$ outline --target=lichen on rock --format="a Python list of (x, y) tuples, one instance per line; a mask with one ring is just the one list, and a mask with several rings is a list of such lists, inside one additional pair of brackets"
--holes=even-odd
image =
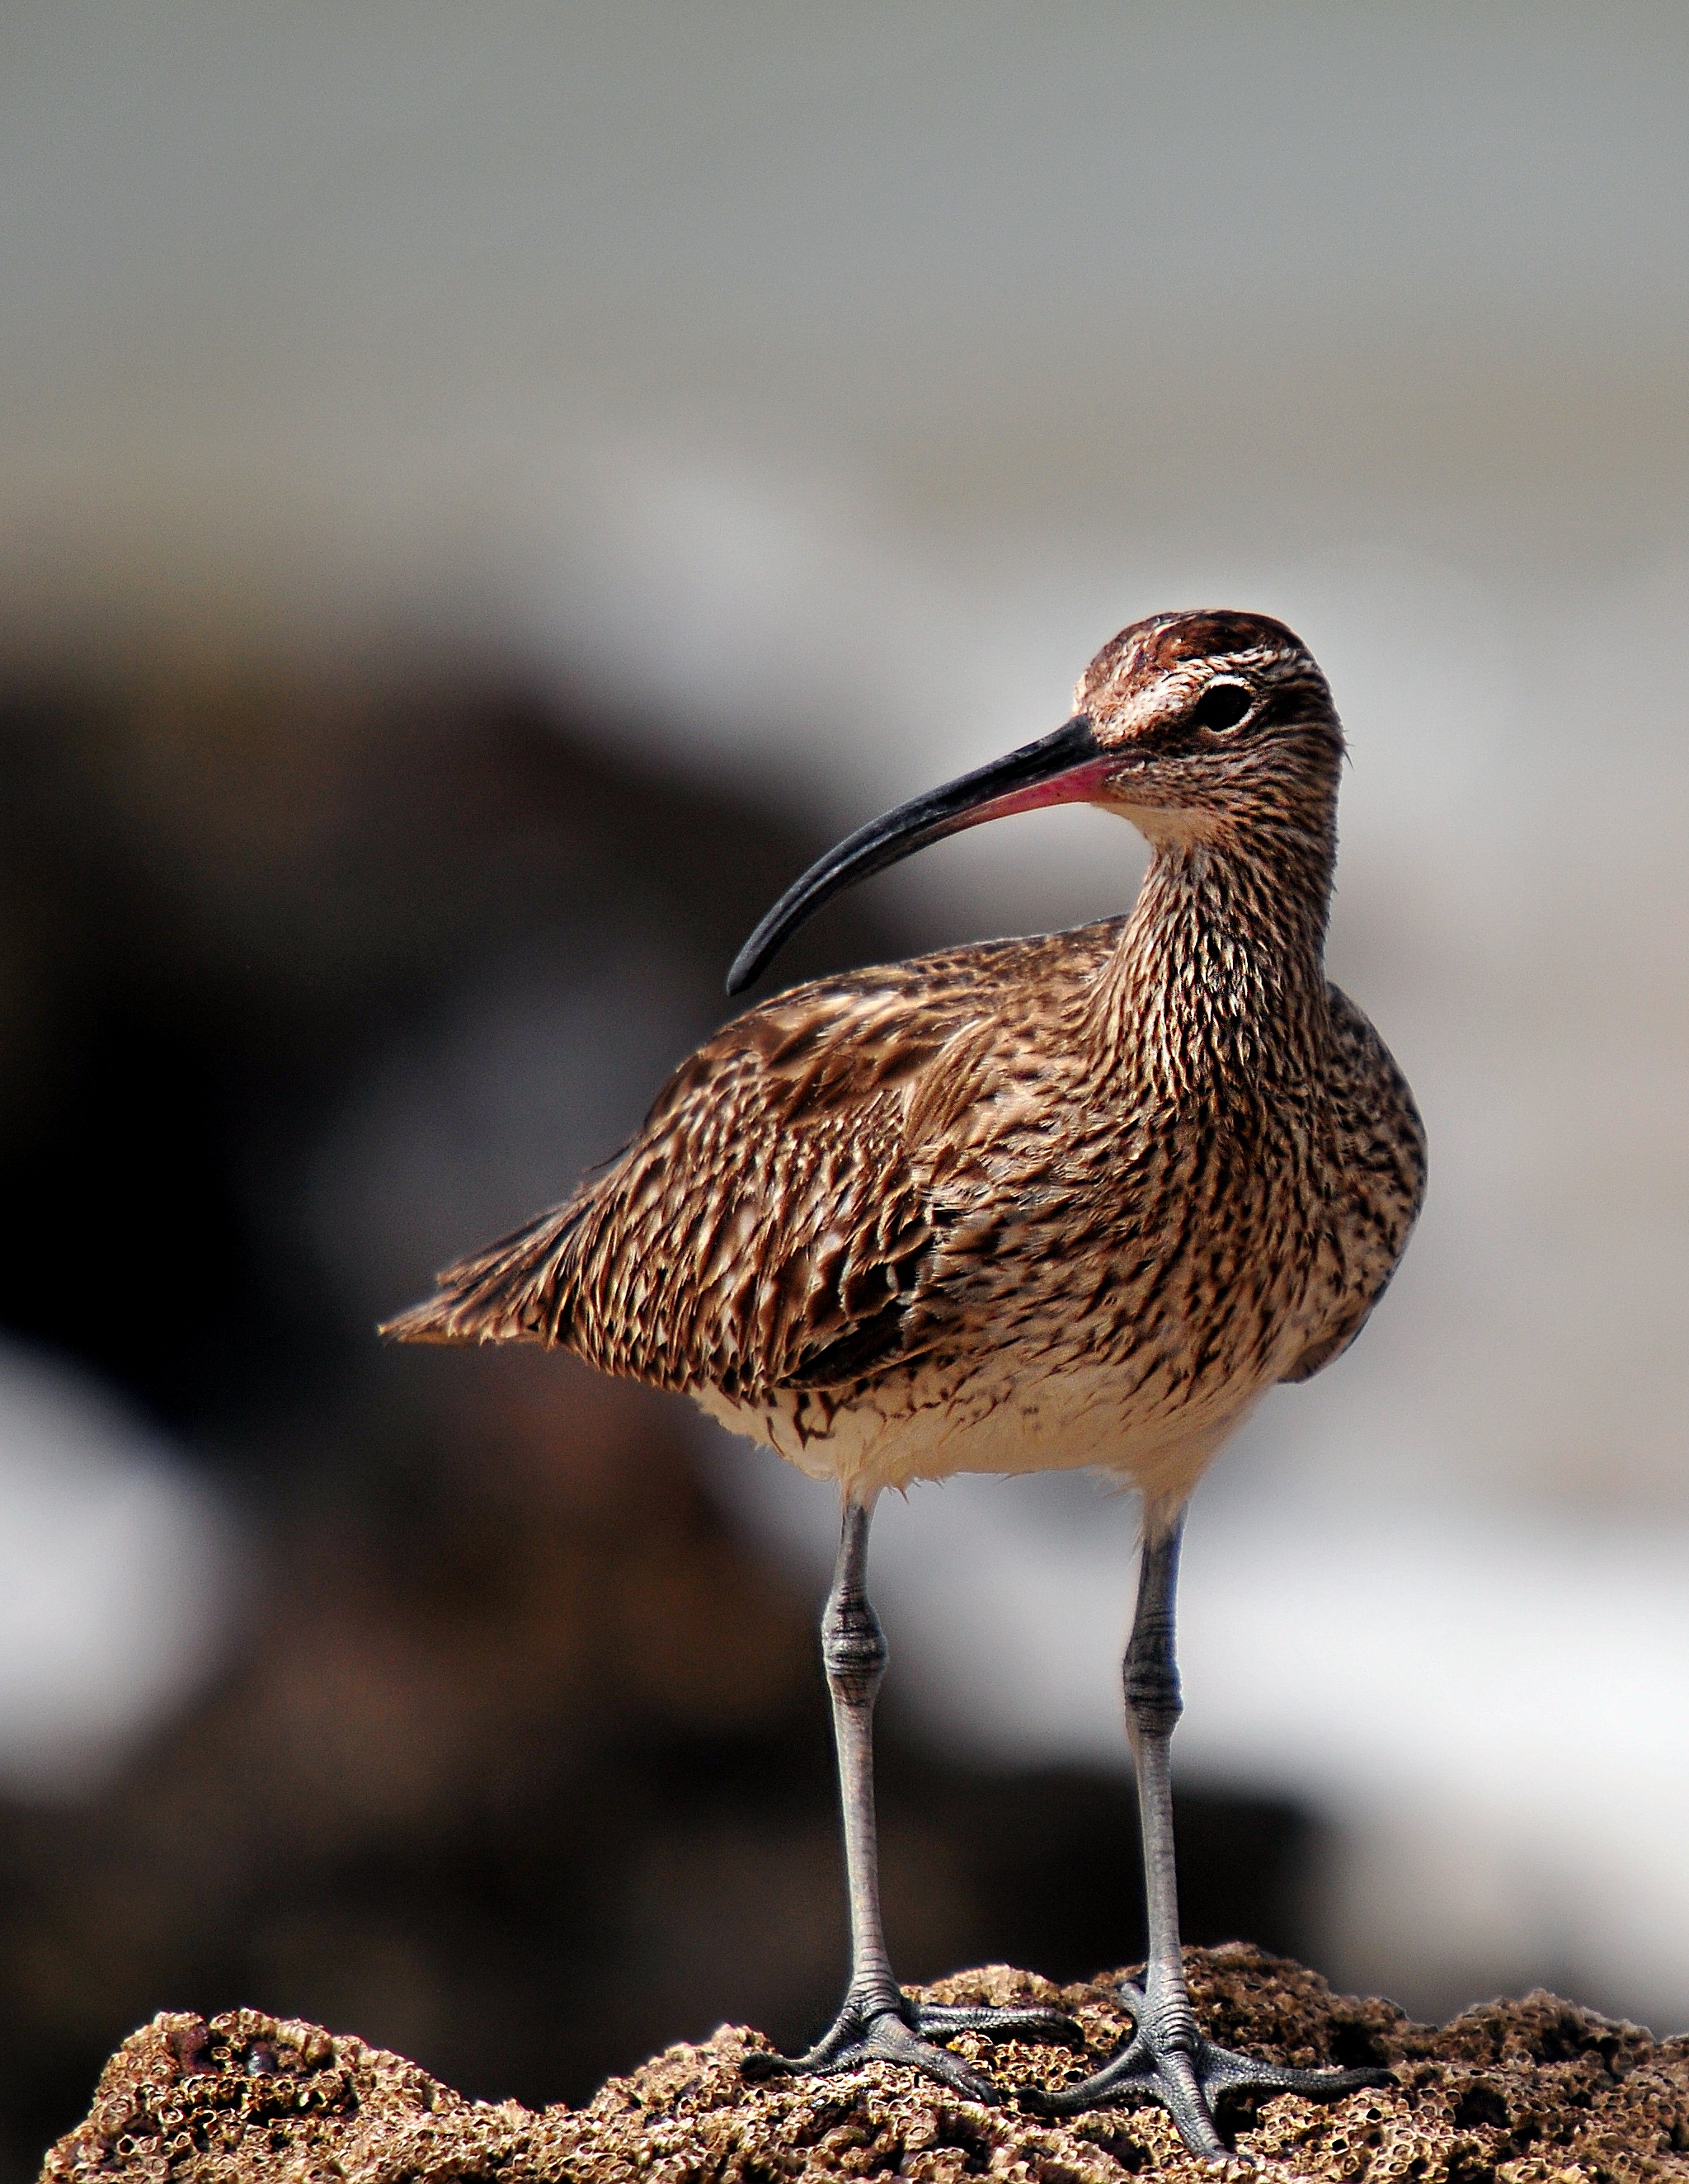
[[(1018, 2184), (1118, 2184), (1128, 2176), (1209, 2181), (1216, 2172), (1189, 2153), (1159, 2109), (1109, 2109), (1053, 2123), (1022, 2104), (1021, 2090), (1065, 2082), (1106, 2059), (1127, 2029), (1108, 1981), (1062, 1989), (1032, 1975), (996, 1966), (935, 1983), (934, 1999), (1060, 2003), (1080, 2021), (1086, 2050), (962, 2038), (956, 2042), (1006, 2088), (1002, 2105), (985, 2108), (885, 2064), (835, 2078), (746, 2082), (738, 2066), (762, 2036), (726, 2025), (702, 2044), (674, 2046), (576, 2109), (471, 2101), (440, 2085), (415, 2064), (321, 2028), (240, 2009), (214, 2018), (162, 2014), (125, 2042), (103, 2073), (89, 2117), (47, 2155), (42, 2184), (783, 2184), (783, 2180), (886, 2177), (940, 2184), (983, 2174)], [(1392, 2068), (1394, 2083), (1322, 2106), (1288, 2095), (1222, 2110), (1240, 2154), (1319, 2184), (1559, 2184), (1560, 2180), (1689, 2179), (1689, 2037), (1664, 2041), (1542, 1992), (1473, 2008), (1441, 2029), (1413, 2024), (1389, 2002), (1339, 1997), (1302, 1966), (1235, 1945), (1186, 1953), (1194, 2000), (1208, 2031), (1226, 2043), (1298, 2065), (1377, 2061)]]

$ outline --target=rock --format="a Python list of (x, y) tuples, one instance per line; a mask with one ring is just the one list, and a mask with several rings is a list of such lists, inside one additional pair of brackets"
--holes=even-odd
[[(1060, 1989), (1034, 1975), (997, 1966), (937, 1982), (935, 1999), (1060, 2002), (1080, 2020), (1089, 2051), (958, 2039), (1011, 2092), (1002, 2107), (981, 2107), (886, 2064), (837, 2078), (747, 2084), (737, 2066), (762, 2036), (726, 2025), (701, 2045), (676, 2045), (576, 2109), (469, 2101), (408, 2061), (316, 2027), (240, 2009), (211, 2019), (164, 2014), (126, 2041), (103, 2072), (89, 2117), (48, 2154), (42, 2184), (773, 2184), (782, 2179), (895, 2177), (942, 2184), (982, 2173), (1021, 2184), (1117, 2184), (1127, 2176), (1211, 2180), (1214, 2172), (1186, 2153), (1159, 2109), (1101, 2111), (1056, 2126), (1015, 2105), (1014, 2087), (1061, 2082), (1106, 2058), (1125, 2027), (1107, 1982)], [(1558, 2184), (1558, 2180), (1689, 2178), (1689, 2037), (1664, 2041), (1543, 1992), (1473, 2008), (1441, 2029), (1413, 2025), (1391, 2003), (1334, 1997), (1314, 1973), (1243, 1945), (1188, 1953), (1193, 1995), (1207, 2029), (1224, 2042), (1294, 2064), (1385, 2062), (1396, 2082), (1323, 2106), (1286, 2095), (1233, 2113), (1239, 2154), (1281, 2164), (1287, 2177), (1434, 2184)]]

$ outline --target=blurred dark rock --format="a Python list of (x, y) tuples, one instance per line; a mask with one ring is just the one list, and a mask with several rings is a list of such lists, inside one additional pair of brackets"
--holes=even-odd
[[(726, 1015), (722, 969), (766, 905), (823, 843), (749, 802), (641, 763), (638, 727), (490, 677), (282, 672), (176, 664), (100, 685), (0, 691), (0, 1187), (8, 1210), (8, 1251), (0, 1273), (0, 1323), (96, 1367), (224, 1459), (264, 1415), (307, 1411), (355, 1366), (366, 1340), (300, 1241), (297, 1199), (302, 1165), (352, 1089), (392, 1047), (527, 950), (583, 964), (612, 956), (628, 934), (678, 961), (710, 1021)], [(827, 946), (872, 957), (890, 944), (868, 905), (849, 905), (791, 951), (790, 977), (819, 968)], [(673, 1026), (673, 1060), (696, 1034), (684, 1021)]]
[[(938, 2184), (988, 2171), (1036, 2184), (1115, 2184), (1129, 2175), (1206, 2180), (1215, 2171), (1185, 2151), (1161, 2109), (1105, 2110), (1053, 2125), (1012, 2104), (983, 2108), (884, 2064), (839, 2078), (747, 2085), (737, 2066), (763, 2036), (725, 2025), (705, 2044), (674, 2046), (578, 2109), (470, 2103), (399, 2057), (305, 2024), (238, 2009), (215, 2018), (164, 2014), (131, 2037), (105, 2068), (88, 2119), (50, 2153), (42, 2184), (129, 2177), (180, 2184), (261, 2184), (311, 2176), (360, 2180), (578, 2179), (584, 2184), (725, 2184), (803, 2176), (895, 2176)], [(1559, 2180), (1681, 2177), (1689, 2171), (1689, 2038), (1664, 2042), (1542, 1992), (1469, 2010), (1441, 2030), (1412, 2024), (1390, 2003), (1338, 1997), (1298, 1964), (1236, 1947), (1189, 1954), (1194, 1997), (1209, 2029), (1224, 2042), (1296, 2065), (1372, 2060), (1392, 2066), (1394, 2083), (1319, 2105), (1291, 2096), (1239, 2103), (1227, 2114), (1239, 2154), (1309, 2180), (1412, 2179), (1418, 2184), (1559, 2184)], [(956, 2042), (1011, 2090), (1066, 2081), (1106, 2059), (1126, 2030), (1111, 1986), (1099, 1981), (1067, 1986), (1000, 1966), (936, 1983), (939, 1999), (1058, 2002), (1080, 2019), (1087, 2052), (970, 2039)]]

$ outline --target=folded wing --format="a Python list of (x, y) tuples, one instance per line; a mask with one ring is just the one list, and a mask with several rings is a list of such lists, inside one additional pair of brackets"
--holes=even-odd
[[(934, 1190), (935, 1168), (969, 1129), (966, 1112), (977, 1088), (989, 1085), (1004, 989), (1025, 989), (1033, 956), (1052, 944), (1032, 940), (973, 947), (797, 989), (736, 1019), (685, 1062), (664, 1089), (638, 1136), (607, 1171), (566, 1204), (442, 1273), (436, 1295), (383, 1330), (399, 1340), (450, 1342), (528, 1340), (566, 1346), (599, 1369), (683, 1391), (711, 1386), (733, 1400), (753, 1400), (782, 1388), (841, 1387), (909, 1362), (941, 1337), (947, 1314), (943, 1284), (934, 1279), (949, 1215)], [(1099, 960), (1113, 928), (1097, 928)], [(1061, 970), (1072, 976), (1071, 933)]]

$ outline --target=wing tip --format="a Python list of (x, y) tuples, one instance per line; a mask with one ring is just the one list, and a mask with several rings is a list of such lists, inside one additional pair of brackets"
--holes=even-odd
[(444, 1344), (478, 1339), (475, 1331), (467, 1324), (460, 1301), (443, 1292), (414, 1305), (378, 1324), (375, 1332), (382, 1341), (410, 1344)]
[(376, 1333), (383, 1342), (436, 1346), (499, 1343), (515, 1341), (544, 1343), (557, 1340), (539, 1326), (523, 1322), (504, 1298), (455, 1297), (443, 1291), (377, 1324)]
[(377, 1323), (375, 1331), (379, 1340), (396, 1343), (438, 1342), (451, 1340), (443, 1325), (443, 1300), (437, 1297), (421, 1301)]
[(566, 1339), (567, 1298), (560, 1292), (560, 1254), (579, 1213), (578, 1201), (546, 1215), (490, 1247), (444, 1269), (436, 1279), (436, 1293), (379, 1323), (376, 1332), (383, 1341), (410, 1344), (459, 1345), (518, 1341), (555, 1346)]

